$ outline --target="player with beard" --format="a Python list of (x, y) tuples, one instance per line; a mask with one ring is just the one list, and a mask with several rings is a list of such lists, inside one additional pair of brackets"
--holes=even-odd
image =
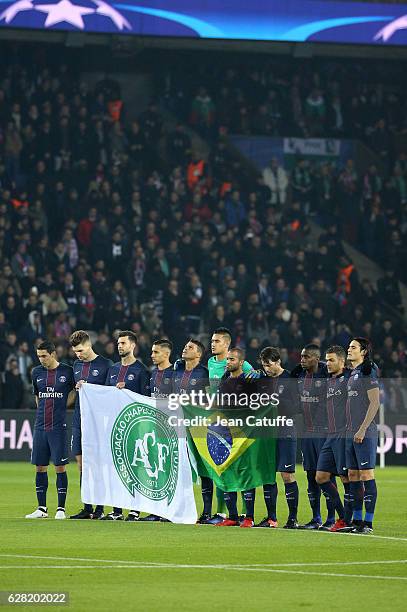
[(152, 397), (159, 399), (160, 398), (167, 398), (172, 391), (173, 366), (170, 361), (171, 354), (173, 347), (171, 342), (165, 338), (154, 342), (152, 346), (151, 357), (154, 366), (155, 366), (151, 373), (150, 384)]
[[(152, 346), (151, 357), (154, 367), (151, 373), (150, 381), (151, 395), (159, 401), (168, 397), (172, 392), (173, 366), (170, 361), (172, 349), (172, 343), (166, 339), (154, 341)], [(169, 522), (156, 514), (149, 514), (141, 518), (140, 521), (149, 522)]]
[[(211, 349), (212, 355), (209, 359), (207, 365), (209, 373), (210, 386), (211, 392), (216, 392), (222, 377), (226, 373), (227, 359), (227, 354), (232, 342), (232, 337), (230, 331), (225, 327), (221, 327), (214, 330), (211, 339)], [(209, 519), (209, 524), (215, 524), (222, 521), (225, 508), (224, 492), (216, 487), (217, 507), (215, 515)], [(252, 366), (245, 360), (242, 368), (245, 375), (253, 370)], [(211, 490), (213, 495), (213, 486), (208, 489), (208, 497)], [(209, 514), (212, 510), (212, 496), (211, 499)]]
[[(150, 375), (147, 369), (135, 356), (135, 352), (138, 342), (136, 334), (131, 331), (128, 330), (124, 331), (120, 331), (117, 336), (117, 345), (120, 361), (112, 365), (108, 371), (106, 384), (109, 386), (115, 386), (119, 389), (127, 389), (135, 393), (146, 396), (150, 396)], [(112, 511), (102, 518), (102, 520), (124, 520), (122, 508), (114, 507)], [(139, 512), (131, 509), (125, 521), (136, 521), (139, 517)]]
[[(333, 532), (341, 531), (350, 524), (352, 516), (352, 508), (350, 502), (350, 487), (347, 474), (345, 454), (346, 407), (347, 397), (347, 389), (350, 372), (345, 366), (346, 358), (346, 350), (341, 346), (336, 345), (328, 348), (325, 357), (328, 374), (327, 387), (327, 411), (328, 435), (322, 448), (318, 459), (316, 479), (325, 497), (330, 499), (339, 517), (333, 526), (326, 529)], [(332, 474), (340, 476), (345, 491), (343, 507), (337, 488), (331, 480)]]
[[(259, 377), (256, 384), (257, 393), (279, 394), (278, 414), (293, 418), (296, 412), (297, 400), (295, 382), (291, 377), (289, 372), (282, 367), (279, 348), (267, 347), (261, 351), (260, 356), (263, 372), (259, 371)], [(284, 529), (298, 529), (297, 517), (299, 494), (298, 486), (295, 475), (297, 440), (295, 428), (286, 426), (278, 431), (278, 436), (276, 448), (277, 453), (276, 470), (280, 474), (284, 484), (285, 494), (289, 513)], [(264, 497), (268, 515), (255, 527), (277, 528), (278, 524), (276, 511), (278, 491), (277, 483), (263, 485)]]
[[(242, 396), (248, 396), (251, 392), (251, 385), (246, 378), (243, 370), (244, 358), (244, 353), (242, 349), (237, 347), (229, 349), (227, 356), (227, 360), (226, 371), (221, 380), (219, 388), (219, 395), (226, 394), (230, 395), (234, 394), (239, 398), (238, 405), (240, 405)], [(239, 518), (237, 507), (237, 492), (225, 492), (224, 497), (229, 516), (220, 522), (216, 523), (216, 527), (226, 527), (239, 526)], [(240, 524), (241, 528), (249, 528), (254, 527), (254, 518), (255, 488), (242, 492), (246, 507), (246, 515), (244, 519)]]
[[(347, 422), (346, 427), (346, 466), (348, 470), (353, 511), (353, 533), (368, 534), (373, 533), (373, 522), (375, 507), (377, 499), (377, 490), (374, 471), (376, 462), (377, 442), (377, 427), (375, 419), (380, 403), (380, 394), (377, 367), (372, 360), (370, 340), (362, 337), (354, 337), (348, 348), (348, 359), (353, 367), (348, 382), (348, 399), (346, 407)], [(363, 520), (363, 502), (365, 506), (365, 516)]]
[[(301, 449), (303, 460), (303, 467), (306, 472), (308, 485), (307, 489), (309, 501), (313, 515), (311, 520), (304, 525), (299, 526), (300, 529), (317, 530), (322, 526), (320, 503), (321, 490), (315, 479), (319, 454), (325, 441), (327, 433), (326, 398), (326, 388), (327, 370), (325, 365), (320, 360), (320, 348), (314, 344), (307, 344), (301, 352), (301, 362), (291, 373), (293, 377), (297, 378), (299, 399), (305, 427), (301, 440)], [(328, 517), (323, 526), (331, 528), (335, 522), (335, 512), (331, 501), (327, 498)]]
[[(206, 392), (209, 386), (209, 382), (208, 369), (200, 363), (205, 353), (205, 348), (201, 342), (192, 338), (186, 344), (182, 352), (182, 358), (177, 360), (174, 365), (173, 380), (173, 392), (179, 394), (189, 394), (192, 390)], [(211, 479), (202, 477), (201, 481), (203, 504), (203, 511), (196, 524), (209, 524), (211, 517), (211, 511), (213, 491), (213, 483)]]

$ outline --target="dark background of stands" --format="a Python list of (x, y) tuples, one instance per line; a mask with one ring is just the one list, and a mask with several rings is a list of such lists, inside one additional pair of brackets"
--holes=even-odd
[[(112, 40), (110, 46), (84, 45), (84, 37), (55, 35), (53, 45), (19, 32), (20, 42), (0, 41), (1, 56), (7, 59), (0, 70), (0, 407), (11, 409), (32, 406), (29, 372), (36, 362), (35, 347), (45, 336), (56, 340), (60, 360), (73, 361), (66, 338), (78, 327), (92, 331), (96, 352), (117, 360), (113, 335), (116, 329), (132, 328), (139, 337), (139, 358), (149, 366), (151, 341), (166, 334), (174, 341), (176, 358), (190, 334), (208, 343), (210, 331), (223, 324), (231, 329), (235, 343), (245, 348), (248, 360), (255, 366), (259, 349), (268, 344), (281, 347), (285, 366), (295, 366), (304, 343), (317, 342), (323, 349), (333, 342), (345, 345), (353, 335), (370, 336), (383, 377), (402, 379), (406, 369), (405, 315), (401, 283), (406, 283), (407, 179), (407, 121), (406, 62), (383, 50), (383, 59), (363, 57), (363, 49), (354, 50), (357, 57), (324, 57), (321, 44), (315, 58), (308, 46), (295, 45), (295, 55), (284, 54), (280, 46), (263, 53), (214, 50), (209, 44), (207, 51), (149, 48), (142, 42)], [(229, 135), (354, 139), (367, 151), (364, 165), (352, 159), (342, 164), (297, 159), (291, 171), (277, 163), (266, 172), (259, 172), (231, 146)], [(348, 244), (380, 270), (378, 282), (373, 282), (349, 254)], [(132, 104), (134, 89), (139, 88), (138, 104)]]

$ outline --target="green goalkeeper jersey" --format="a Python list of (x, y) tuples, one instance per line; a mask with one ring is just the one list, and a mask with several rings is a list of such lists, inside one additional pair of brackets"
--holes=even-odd
[[(212, 381), (218, 379), (222, 377), (226, 371), (226, 366), (227, 362), (226, 358), (222, 360), (217, 360), (216, 356), (212, 356), (208, 361), (207, 365), (209, 372), (209, 377), (211, 384), (212, 388)], [(253, 369), (251, 365), (246, 361), (244, 361), (242, 369), (245, 374), (249, 372)]]

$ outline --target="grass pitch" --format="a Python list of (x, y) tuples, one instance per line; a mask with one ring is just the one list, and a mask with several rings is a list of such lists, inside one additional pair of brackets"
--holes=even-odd
[[(373, 536), (262, 529), (218, 528), (209, 526), (87, 521), (24, 520), (24, 515), (36, 507), (34, 469), (28, 464), (2, 462), (0, 466), (0, 590), (19, 592), (69, 591), (69, 609), (77, 611), (101, 610), (180, 611), (304, 610), (358, 610), (405, 611), (407, 596), (407, 468), (387, 468), (376, 472), (379, 495)], [(72, 464), (68, 470), (70, 482), (67, 513), (76, 512), (80, 507), (77, 469)], [(310, 518), (304, 474), (298, 466), (300, 493), (300, 521), (306, 521)], [(56, 504), (53, 467), (50, 465), (48, 497), (50, 517), (54, 516)], [(282, 525), (287, 514), (283, 486), (279, 484), (279, 518)], [(259, 490), (256, 505), (256, 520), (264, 517), (264, 503)], [(196, 494), (199, 512), (201, 508), (199, 489)], [(31, 606), (17, 606), (22, 610), (40, 606)]]

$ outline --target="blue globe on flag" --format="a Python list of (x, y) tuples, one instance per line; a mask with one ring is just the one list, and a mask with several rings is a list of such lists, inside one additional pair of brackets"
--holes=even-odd
[(208, 451), (213, 461), (217, 465), (222, 465), (230, 456), (232, 448), (233, 440), (231, 432), (229, 428), (221, 425), (211, 425), (208, 427), (207, 438), (207, 445)]

